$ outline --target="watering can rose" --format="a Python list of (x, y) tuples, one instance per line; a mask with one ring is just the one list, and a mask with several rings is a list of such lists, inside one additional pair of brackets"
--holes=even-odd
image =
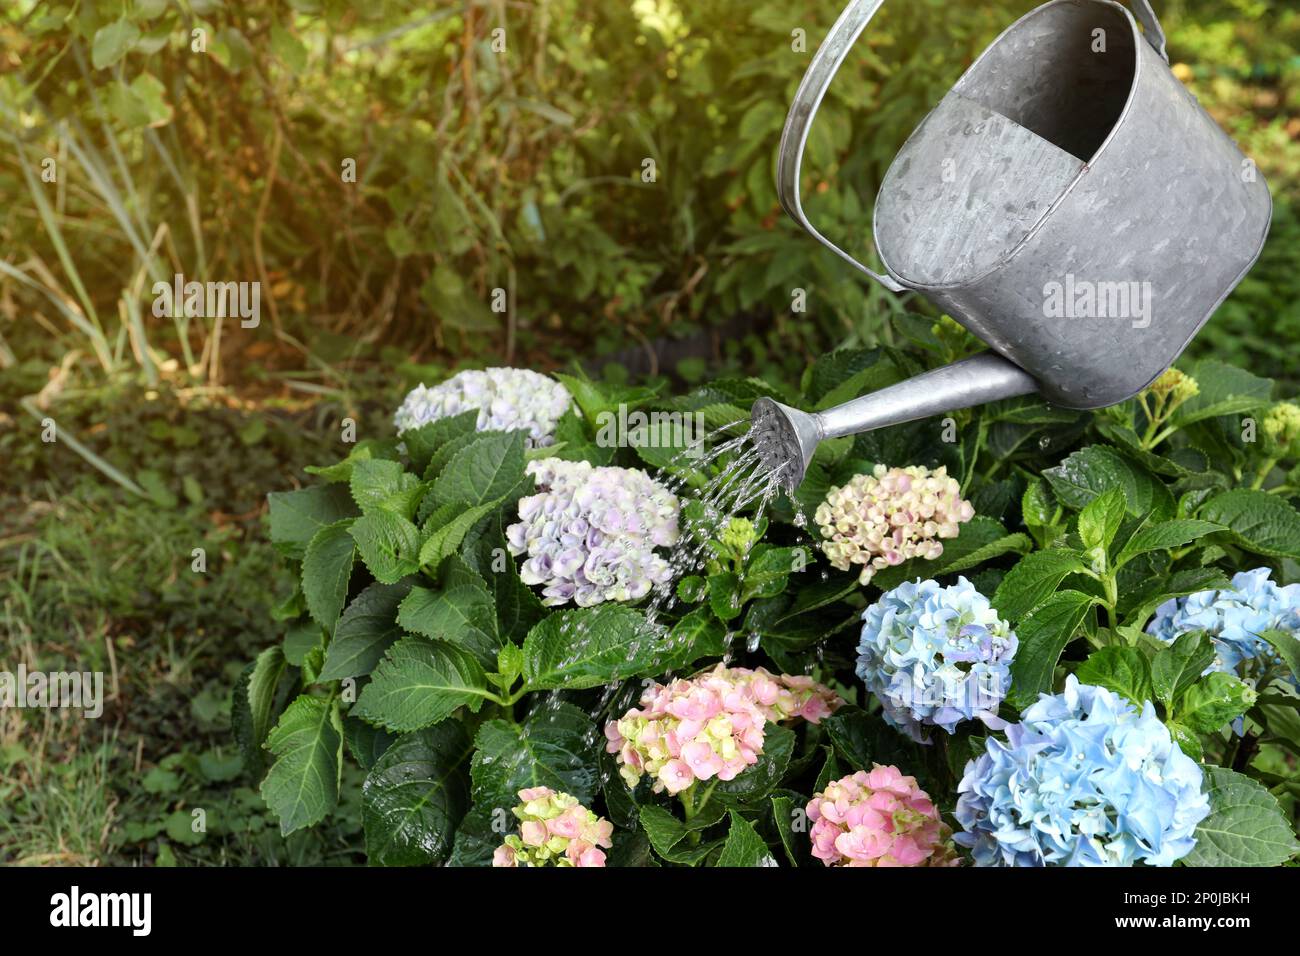
[(878, 464), (871, 475), (859, 474), (842, 487), (832, 487), (826, 499), (817, 509), (814, 517), (824, 540), (822, 546), (832, 566), (843, 571), (860, 564), (860, 583), (867, 584), (877, 571), (917, 556), (932, 560), (943, 554), (941, 539), (957, 537), (960, 525), (975, 516), (973, 506), (960, 497), (960, 485), (940, 467), (932, 472), (925, 467), (889, 468)]

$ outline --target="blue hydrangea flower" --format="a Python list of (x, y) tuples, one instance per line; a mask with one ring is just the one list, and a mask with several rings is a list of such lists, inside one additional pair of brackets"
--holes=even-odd
[(1249, 680), (1258, 677), (1263, 669), (1281, 663), (1272, 647), (1258, 635), (1265, 630), (1281, 630), (1300, 635), (1300, 583), (1280, 587), (1271, 580), (1268, 567), (1234, 574), (1230, 588), (1201, 591), (1182, 598), (1172, 599), (1159, 607), (1147, 628), (1147, 632), (1170, 643), (1187, 632), (1204, 630), (1212, 637), (1216, 658), (1206, 672), (1216, 670), (1232, 673)]
[(990, 736), (984, 754), (966, 764), (954, 815), (965, 831), (955, 836), (955, 842), (971, 849), (976, 866), (1130, 866), (1136, 863), (1167, 867), (1193, 849), (1195, 828), (1210, 812), (1208, 797), (1202, 791), (1202, 768), (1180, 750), (1148, 701), (1139, 713), (1132, 703), (1103, 688), (1080, 684), (1071, 674), (1061, 695), (1046, 695), (1022, 713), (1021, 722), (1006, 727), (1006, 742)]
[(856, 673), (882, 704), (885, 721), (919, 742), (926, 742), (924, 726), (935, 725), (952, 734), (959, 722), (978, 718), (996, 729), (1004, 726), (995, 715), (1010, 686), (1010, 666), (1018, 646), (1017, 636), (971, 583), (961, 576), (955, 586), (943, 587), (933, 580), (905, 583), (890, 591), (864, 612)]

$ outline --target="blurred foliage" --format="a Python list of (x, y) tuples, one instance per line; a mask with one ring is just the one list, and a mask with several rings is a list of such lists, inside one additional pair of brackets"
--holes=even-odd
[[(0, 189), (15, 200), (1, 209), (0, 359), (41, 346), (26, 330), (93, 357), (106, 369), (141, 367), (146, 374), (226, 381), (257, 369), (334, 364), (314, 352), (332, 334), (358, 350), (383, 342), (428, 360), (549, 365), (664, 337), (689, 337), (741, 312), (762, 316), (759, 335), (713, 336), (710, 358), (787, 378), (824, 347), (889, 342), (887, 317), (910, 304), (872, 287), (798, 230), (779, 210), (772, 187), (775, 148), (789, 99), (842, 0), (664, 0), (423, 3), (381, 0), (359, 5), (333, 0), (132, 0), (123, 4), (17, 1), (0, 14), (0, 113), (11, 136), (0, 160)], [(1262, 264), (1197, 347), (1286, 372), (1269, 342), (1300, 337), (1295, 203), (1300, 203), (1299, 10), (1283, 0), (1176, 0), (1160, 3), (1176, 71), (1262, 168), (1278, 198), (1278, 225)], [(905, 137), (987, 43), (1032, 3), (918, 1), (887, 5), (836, 80), (810, 141), (805, 188), (810, 216), (853, 251), (869, 257), (869, 209), (881, 177)], [(261, 281), (270, 332), (151, 316), (151, 284), (176, 272), (197, 280)], [(806, 289), (808, 314), (791, 313), (796, 288)], [(492, 309), (497, 288), (514, 304), (508, 316)], [(60, 171), (57, 184), (39, 178), (46, 158)]]

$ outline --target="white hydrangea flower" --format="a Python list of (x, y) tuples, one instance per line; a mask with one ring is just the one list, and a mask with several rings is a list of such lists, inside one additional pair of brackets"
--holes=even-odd
[(547, 458), (530, 462), (526, 469), (535, 479), (538, 493), (522, 498), (518, 505), (519, 521), (506, 528), (509, 549), (515, 556), (528, 554), (520, 569), (521, 580), (530, 585), (543, 585), (543, 603), (552, 606), (570, 603), (585, 607), (608, 601), (633, 601), (645, 596), (656, 584), (665, 583), (673, 576), (668, 562), (653, 549), (674, 545), (678, 539), (679, 502), (675, 496), (640, 470), (615, 467), (598, 467), (586, 462)]
[(408, 394), (395, 414), (394, 421), (399, 434), (438, 419), (455, 416), (471, 409), (479, 409), (476, 430), (526, 430), (530, 447), (545, 447), (554, 443), (554, 434), (558, 421), (572, 403), (572, 397), (563, 385), (542, 374), (526, 369), (490, 368), (482, 371), (474, 370), (462, 371), (441, 384), (428, 388), (421, 384)]

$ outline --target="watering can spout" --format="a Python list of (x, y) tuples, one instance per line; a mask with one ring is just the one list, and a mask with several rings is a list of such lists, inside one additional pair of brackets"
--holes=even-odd
[(804, 412), (763, 397), (754, 403), (751, 413), (753, 441), (765, 470), (778, 474), (780, 483), (791, 491), (802, 482), (817, 446), (822, 440), (856, 434), (993, 401), (1029, 394), (1039, 390), (1036, 380), (1017, 365), (991, 350), (945, 366), (819, 412)]

